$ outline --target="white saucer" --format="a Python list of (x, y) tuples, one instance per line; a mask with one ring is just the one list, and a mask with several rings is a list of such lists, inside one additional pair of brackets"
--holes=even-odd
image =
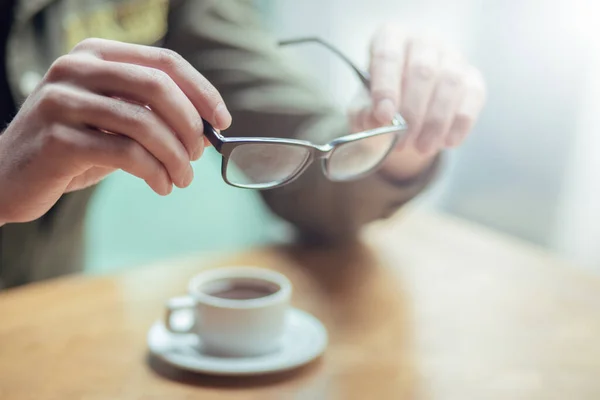
[[(173, 366), (191, 371), (213, 375), (255, 375), (290, 370), (303, 365), (315, 359), (323, 353), (327, 345), (328, 338), (326, 329), (318, 319), (303, 311), (291, 307), (287, 319), (287, 325), (280, 350), (263, 356), (234, 358), (235, 357), (219, 357), (203, 354), (201, 350), (201, 339), (195, 334), (175, 334), (168, 331), (162, 321), (157, 321), (151, 328), (148, 333), (147, 339), (150, 352), (162, 360)], [(193, 312), (189, 310), (178, 311), (180, 321), (191, 321)]]

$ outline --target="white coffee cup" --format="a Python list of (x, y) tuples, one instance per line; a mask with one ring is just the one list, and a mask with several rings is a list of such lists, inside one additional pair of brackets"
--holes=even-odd
[[(285, 276), (274, 271), (252, 267), (227, 267), (205, 271), (193, 277), (188, 286), (188, 296), (173, 298), (168, 301), (165, 323), (166, 328), (173, 333), (192, 333), (198, 335), (202, 344), (202, 351), (213, 355), (239, 357), (263, 355), (277, 350), (281, 343), (292, 291), (291, 283)], [(172, 313), (184, 309), (193, 309), (194, 320), (189, 329), (178, 329), (172, 323)]]

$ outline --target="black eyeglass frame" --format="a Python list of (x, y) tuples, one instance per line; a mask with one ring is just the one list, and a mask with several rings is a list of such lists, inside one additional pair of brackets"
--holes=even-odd
[[(204, 134), (214, 147), (223, 157), (221, 172), (223, 180), (231, 186), (242, 188), (263, 190), (280, 187), (290, 183), (299, 177), (316, 159), (320, 159), (322, 171), (329, 180), (339, 182), (356, 180), (369, 174), (381, 165), (395, 146), (402, 133), (406, 132), (407, 124), (401, 115), (397, 113), (391, 122), (390, 126), (381, 127), (346, 135), (335, 139), (324, 145), (318, 145), (305, 140), (267, 137), (226, 137), (220, 134), (211, 124), (204, 120)], [(238, 184), (230, 181), (227, 176), (227, 169), (231, 155), (236, 147), (249, 144), (273, 144), (293, 146), (299, 146), (309, 151), (302, 165), (297, 168), (295, 172), (286, 179), (262, 184)], [(378, 163), (362, 173), (353, 175), (348, 178), (339, 179), (333, 178), (329, 172), (329, 160), (337, 147), (341, 145), (380, 135), (388, 134), (393, 132), (397, 133), (389, 149)], [(309, 43), (314, 43), (322, 45), (342, 59), (355, 73), (366, 89), (370, 90), (370, 80), (368, 74), (354, 65), (346, 56), (333, 46), (319, 38), (313, 37), (307, 37), (282, 41), (278, 43), (282, 46)]]

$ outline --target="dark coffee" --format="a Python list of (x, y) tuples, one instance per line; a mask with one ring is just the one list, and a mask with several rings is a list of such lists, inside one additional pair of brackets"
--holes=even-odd
[(204, 284), (201, 289), (203, 292), (211, 296), (224, 299), (245, 300), (256, 299), (266, 297), (275, 293), (280, 289), (278, 285), (270, 282), (257, 279), (221, 279)]

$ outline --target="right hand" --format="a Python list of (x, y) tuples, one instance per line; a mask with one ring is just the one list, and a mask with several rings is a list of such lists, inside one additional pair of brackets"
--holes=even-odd
[(45, 214), (64, 193), (85, 188), (97, 183), (114, 170), (121, 169), (144, 180), (157, 194), (166, 195), (172, 191), (172, 185), (187, 187), (194, 177), (190, 161), (200, 159), (204, 146), (202, 117), (219, 129), (225, 129), (231, 124), (231, 117), (219, 93), (199, 72), (180, 56), (170, 50), (98, 39), (89, 39), (80, 43), (67, 55), (61, 57), (51, 66), (41, 83), (27, 99), (12, 122), (0, 137), (0, 223), (31, 221)]

